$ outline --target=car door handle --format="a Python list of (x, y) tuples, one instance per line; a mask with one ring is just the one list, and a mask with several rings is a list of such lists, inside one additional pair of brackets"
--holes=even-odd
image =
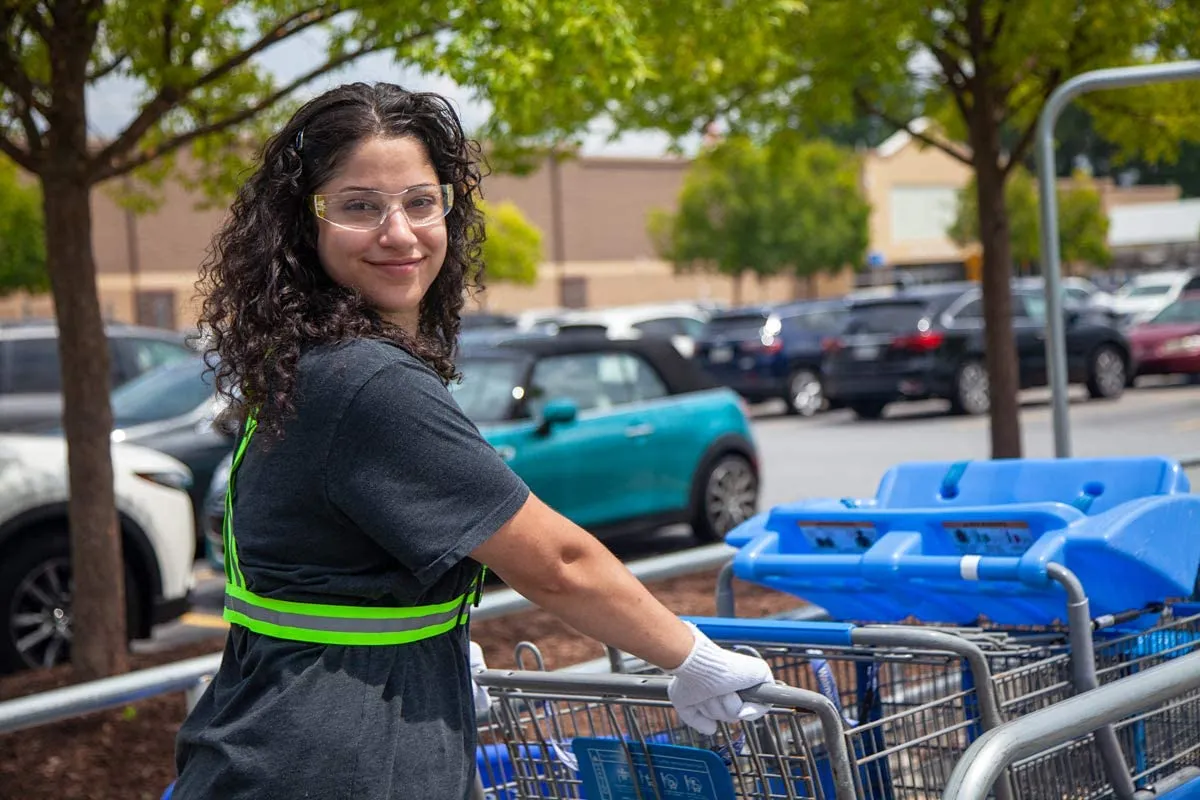
[(647, 436), (653, 433), (654, 429), (653, 425), (646, 423), (632, 425), (626, 428), (624, 433), (627, 438), (638, 438)]
[(498, 455), (506, 462), (510, 461), (515, 457), (516, 452), (514, 447), (507, 445), (502, 445), (495, 448)]

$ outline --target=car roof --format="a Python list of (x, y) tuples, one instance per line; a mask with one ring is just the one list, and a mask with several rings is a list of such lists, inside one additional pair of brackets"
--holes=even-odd
[(847, 299), (851, 308), (869, 307), (879, 305), (888, 305), (908, 301), (936, 304), (962, 296), (965, 292), (980, 288), (978, 283), (970, 281), (920, 285), (899, 288), (893, 293), (856, 298), (852, 296)]
[(715, 388), (719, 385), (696, 364), (683, 357), (666, 337), (646, 337), (635, 339), (609, 339), (598, 336), (528, 336), (505, 339), (486, 344), (474, 342), (466, 344), (459, 352), (466, 358), (513, 358), (514, 354), (529, 360), (554, 356), (593, 353), (631, 353), (641, 357), (652, 364), (667, 384), (672, 394)]
[[(35, 338), (56, 338), (59, 333), (56, 321), (49, 319), (19, 319), (0, 321), (0, 338), (16, 339)], [(144, 338), (152, 338), (181, 343), (186, 343), (187, 335), (181, 331), (115, 322), (104, 323), (105, 334), (110, 337), (123, 337), (136, 336)]]

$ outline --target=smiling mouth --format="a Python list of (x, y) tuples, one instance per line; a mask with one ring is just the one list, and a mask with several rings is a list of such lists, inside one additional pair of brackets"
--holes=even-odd
[(383, 273), (395, 276), (403, 276), (416, 272), (424, 261), (424, 257), (419, 259), (400, 261), (366, 261), (370, 266)]

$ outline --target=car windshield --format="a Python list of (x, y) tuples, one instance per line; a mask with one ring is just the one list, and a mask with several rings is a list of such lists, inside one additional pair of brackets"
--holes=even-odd
[(702, 335), (707, 337), (754, 338), (758, 337), (767, 319), (767, 315), (759, 312), (740, 314), (730, 314), (710, 319), (704, 326)]
[(177, 417), (191, 412), (213, 399), (215, 395), (212, 373), (206, 371), (202, 358), (187, 358), (150, 371), (114, 390), (111, 397), (114, 426), (118, 428)]
[(1172, 287), (1168, 284), (1142, 284), (1133, 286), (1121, 292), (1122, 296), (1128, 298), (1153, 297), (1165, 295), (1169, 293)]
[(919, 302), (900, 301), (896, 302), (876, 302), (860, 305), (851, 310), (845, 328), (846, 334), (888, 334), (915, 330), (920, 320), (926, 316), (926, 305)]
[(1153, 318), (1153, 323), (1200, 323), (1200, 298), (1191, 298), (1178, 301), (1170, 305)]
[(524, 388), (521, 384), (524, 376), (524, 364), (517, 359), (497, 358), (462, 357), (455, 362), (463, 376), (461, 382), (452, 382), (449, 387), (453, 397), (465, 414), (476, 424), (502, 421), (509, 418), (512, 403), (522, 395)]

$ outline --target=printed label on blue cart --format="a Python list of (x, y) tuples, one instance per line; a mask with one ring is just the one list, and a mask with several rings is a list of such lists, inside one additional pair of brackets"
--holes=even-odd
[(583, 791), (581, 795), (589, 800), (640, 800), (651, 797), (667, 800), (736, 800), (730, 769), (716, 752), (697, 748), (664, 744), (642, 744), (638, 742), (579, 737), (573, 740), (572, 749), (578, 760)]
[(1013, 556), (1022, 554), (1033, 544), (1033, 536), (1027, 523), (1019, 521), (965, 521), (963, 522), (944, 522), (943, 526), (953, 545), (964, 555)]
[(830, 522), (810, 520), (803, 520), (796, 523), (802, 534), (817, 552), (863, 552), (873, 546), (880, 536), (873, 523), (847, 521)]

